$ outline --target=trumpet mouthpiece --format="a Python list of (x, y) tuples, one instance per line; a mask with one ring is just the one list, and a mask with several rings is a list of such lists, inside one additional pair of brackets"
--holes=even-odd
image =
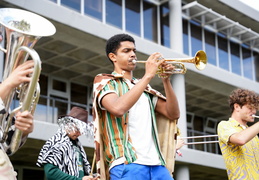
[(136, 64), (137, 60), (135, 59), (131, 61), (133, 62), (131, 63)]

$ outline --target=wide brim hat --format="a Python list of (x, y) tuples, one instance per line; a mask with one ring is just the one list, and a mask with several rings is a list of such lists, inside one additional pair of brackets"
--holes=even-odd
[(69, 113), (70, 114), (64, 115), (60, 115), (57, 122), (61, 129), (65, 130), (70, 132), (73, 131), (79, 130), (81, 134), (87, 135), (92, 134), (92, 127), (93, 129), (92, 123), (88, 123), (88, 111), (80, 107), (75, 107), (77, 106), (73, 107)]

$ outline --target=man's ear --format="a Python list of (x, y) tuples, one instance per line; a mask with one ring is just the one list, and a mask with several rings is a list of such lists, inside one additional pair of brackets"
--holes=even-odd
[(115, 62), (116, 60), (116, 54), (112, 53), (109, 53), (108, 56), (111, 61)]
[(239, 110), (241, 108), (239, 104), (235, 103), (234, 105), (234, 109), (237, 110)]

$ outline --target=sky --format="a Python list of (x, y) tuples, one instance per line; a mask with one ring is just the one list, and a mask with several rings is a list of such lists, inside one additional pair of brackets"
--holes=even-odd
[(259, 0), (239, 0), (242, 2), (248, 5), (249, 5), (254, 8), (258, 10), (259, 12)]

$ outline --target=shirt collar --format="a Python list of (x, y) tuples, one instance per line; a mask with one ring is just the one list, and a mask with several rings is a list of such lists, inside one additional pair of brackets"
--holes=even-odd
[(239, 122), (232, 118), (229, 118), (229, 121), (236, 127), (241, 127), (242, 129), (246, 129), (247, 127), (247, 125), (241, 125)]

